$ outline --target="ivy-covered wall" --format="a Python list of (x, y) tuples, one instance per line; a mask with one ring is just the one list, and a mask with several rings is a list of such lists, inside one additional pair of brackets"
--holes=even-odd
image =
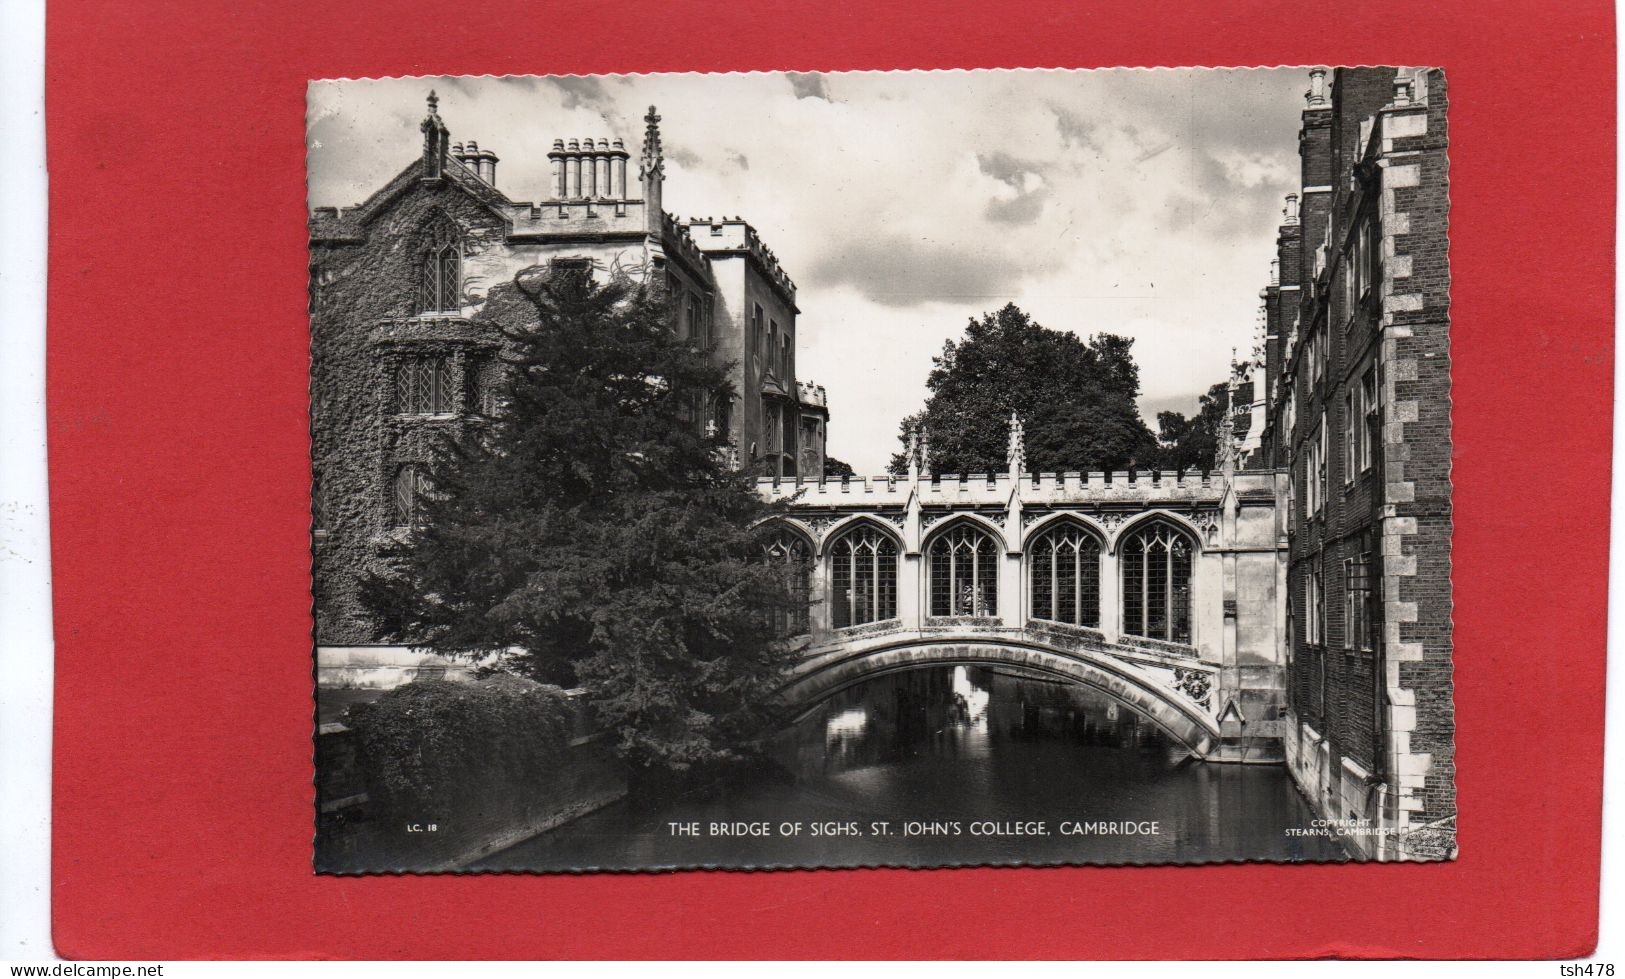
[(325, 725), (317, 737), (318, 807), (315, 866), (320, 873), (452, 870), (613, 802), (626, 794), (625, 771), (603, 736), (592, 734), (593, 722), (583, 697), (503, 673), (475, 681), (419, 680), (390, 691), (377, 701), (352, 705), (340, 723)]
[[(466, 259), (501, 246), (503, 230), (499, 218), (448, 180), (436, 186), (419, 183), (375, 216), (361, 235), (338, 237), (313, 236), (311, 252), (312, 300), (312, 440), (317, 638), (320, 644), (364, 643), (375, 639), (373, 625), (355, 602), (355, 581), (366, 567), (387, 557), (394, 540), (394, 479), (401, 464), (426, 462), (431, 440), (479, 420), (480, 383), (490, 383), (489, 366), (498, 339), (494, 332), (459, 319), (454, 311), (437, 318), (421, 318), (420, 286), (426, 247), (438, 236), (453, 234)], [(395, 371), (404, 356), (444, 356), (450, 410), (434, 415), (404, 413), (396, 402)], [(467, 294), (474, 283), (464, 279), (465, 304), (478, 300)]]

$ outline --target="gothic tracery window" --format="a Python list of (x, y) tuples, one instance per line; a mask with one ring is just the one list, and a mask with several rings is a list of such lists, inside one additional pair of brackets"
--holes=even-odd
[(969, 523), (962, 523), (936, 537), (929, 547), (930, 614), (934, 616), (992, 616), (997, 614), (997, 574), (999, 548), (991, 534)]
[(1161, 521), (1154, 521), (1131, 532), (1119, 545), (1119, 562), (1122, 572), (1123, 631), (1128, 634), (1183, 644), (1191, 643), (1191, 588), (1193, 543), (1183, 532)]
[(425, 311), (457, 311), (460, 307), (460, 256), (456, 245), (446, 245), (429, 255), (426, 265), (425, 295), (430, 298)]
[(1052, 526), (1038, 535), (1029, 551), (1031, 614), (1035, 618), (1094, 628), (1100, 626), (1099, 591), (1100, 557), (1101, 549), (1097, 537), (1076, 523), (1064, 522)]
[(418, 310), (423, 313), (456, 312), (462, 307), (462, 252), (460, 228), (447, 214), (438, 213), (420, 232), (420, 253)]
[(833, 591), (833, 626), (841, 628), (894, 618), (897, 614), (897, 570), (898, 548), (893, 538), (872, 526), (861, 524), (845, 532), (830, 545), (831, 578)]
[(811, 549), (802, 534), (781, 527), (778, 532), (766, 538), (763, 547), (766, 558), (782, 575), (787, 594), (787, 603), (771, 609), (770, 620), (774, 634), (780, 637), (796, 636), (808, 631), (808, 603), (810, 595)]

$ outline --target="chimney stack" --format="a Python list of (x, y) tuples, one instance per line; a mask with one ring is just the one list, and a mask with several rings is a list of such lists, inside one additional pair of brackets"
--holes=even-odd
[(1400, 107), (1407, 106), (1413, 101), (1414, 83), (1412, 78), (1405, 74), (1404, 69), (1400, 69), (1394, 81), (1394, 95), (1393, 104)]
[(613, 196), (610, 181), (610, 169), (608, 153), (608, 138), (599, 138), (596, 142), (596, 147), (593, 158), (595, 174), (595, 192), (593, 196), (599, 199), (605, 199)]
[(611, 152), (612, 186), (613, 196), (618, 200), (627, 200), (626, 171), (629, 155), (625, 149), (622, 139), (616, 137), (613, 141)]
[(594, 155), (594, 141), (591, 137), (580, 140), (582, 153), (580, 159), (581, 178), (578, 196), (584, 199), (592, 199), (598, 196), (597, 181), (597, 167)]
[(583, 138), (567, 141), (555, 138), (549, 156), (551, 167), (550, 200), (624, 200), (628, 198), (626, 183), (626, 167), (629, 156), (621, 139), (612, 141), (607, 138)]
[(1306, 95), (1307, 107), (1311, 109), (1325, 107), (1327, 103), (1326, 81), (1327, 69), (1323, 67), (1315, 67), (1310, 70), (1310, 88)]
[(553, 148), (548, 154), (551, 170), (550, 200), (562, 200), (565, 196), (565, 174), (566, 158), (563, 139), (554, 139)]

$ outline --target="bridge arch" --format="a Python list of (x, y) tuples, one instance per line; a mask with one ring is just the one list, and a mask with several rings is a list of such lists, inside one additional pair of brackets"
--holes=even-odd
[(1087, 649), (1066, 649), (1029, 638), (1018, 639), (937, 637), (905, 639), (828, 652), (814, 656), (796, 668), (778, 696), (787, 716), (798, 720), (838, 692), (875, 677), (928, 666), (951, 665), (1008, 666), (1072, 681), (1102, 692), (1158, 726), (1200, 760), (1210, 757), (1218, 747), (1221, 733), (1212, 718), (1118, 662)]

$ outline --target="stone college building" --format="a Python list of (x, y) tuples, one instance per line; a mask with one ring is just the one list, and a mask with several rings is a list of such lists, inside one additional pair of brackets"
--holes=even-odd
[(376, 646), (373, 627), (356, 603), (354, 584), (362, 570), (391, 554), (409, 525), (433, 441), (479, 421), (492, 412), (500, 334), (472, 319), (487, 290), (530, 266), (553, 264), (605, 275), (616, 269), (661, 278), (677, 298), (678, 330), (711, 345), (718, 362), (733, 365), (734, 398), (709, 405), (703, 425), (725, 436), (735, 462), (781, 477), (823, 473), (828, 415), (823, 387), (797, 379), (797, 287), (755, 229), (740, 217), (682, 221), (663, 210), (664, 166), (658, 115), (651, 106), (636, 172), (621, 138), (559, 138), (552, 143), (550, 183), (534, 202), (517, 202), (498, 188), (497, 153), (473, 140), (453, 144), (432, 92), (421, 128), (422, 154), (358, 207), (315, 207), (310, 220), (315, 574), (319, 678), (329, 686), (356, 680), (391, 685), (416, 674), (426, 657), (400, 647)]

